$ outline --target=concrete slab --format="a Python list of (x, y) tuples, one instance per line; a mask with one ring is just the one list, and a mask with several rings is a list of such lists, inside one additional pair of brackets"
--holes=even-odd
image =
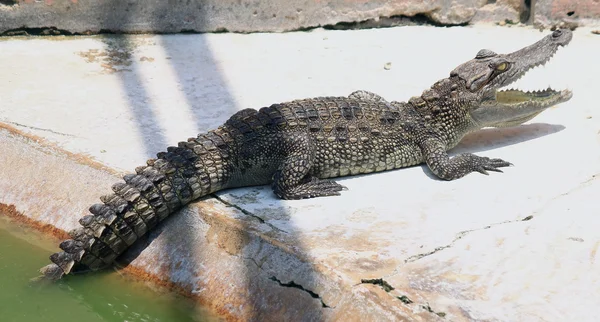
[[(533, 71), (518, 83), (523, 89), (570, 88), (575, 94), (571, 101), (545, 112), (524, 126), (507, 129), (487, 129), (467, 137), (452, 153), (469, 152), (505, 159), (515, 164), (503, 174), (471, 175), (453, 182), (436, 181), (423, 166), (339, 180), (350, 189), (340, 197), (288, 202), (276, 200), (267, 186), (224, 191), (193, 205), (166, 223), (143, 250), (130, 252), (133, 268), (180, 287), (236, 319), (299, 317), (318, 319), (432, 320), (549, 321), (593, 321), (600, 312), (593, 304), (600, 299), (597, 251), (600, 241), (593, 231), (597, 209), (594, 202), (600, 170), (600, 114), (595, 107), (595, 77), (600, 71), (595, 55), (600, 45), (597, 37), (584, 28), (576, 30), (572, 44), (558, 52), (546, 68)], [(236, 110), (304, 97), (347, 94), (358, 89), (372, 90), (391, 100), (405, 100), (419, 93), (484, 47), (505, 53), (534, 42), (546, 34), (532, 29), (488, 27), (464, 28), (404, 27), (377, 30), (241, 35), (230, 34), (63, 38), (3, 39), (0, 43), (0, 119), (26, 133), (42, 137), (64, 150), (88, 156), (116, 172), (129, 171), (168, 146), (219, 125)], [(0, 174), (1, 203), (12, 204), (26, 216), (65, 229), (74, 224), (94, 197), (108, 190), (113, 177), (89, 166), (75, 173), (66, 162), (52, 161), (52, 167), (41, 167), (45, 158), (32, 143), (15, 143), (2, 142), (2, 163), (13, 167)], [(51, 198), (66, 185), (75, 185), (65, 198)], [(383, 279), (378, 285), (360, 283), (362, 279)], [(40, 186), (45, 175), (52, 188)]]

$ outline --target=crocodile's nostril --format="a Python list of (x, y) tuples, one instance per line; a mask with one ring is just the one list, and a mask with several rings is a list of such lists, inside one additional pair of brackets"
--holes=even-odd
[(555, 38), (557, 38), (561, 36), (562, 35), (562, 31), (559, 29), (558, 29), (554, 31), (552, 35)]

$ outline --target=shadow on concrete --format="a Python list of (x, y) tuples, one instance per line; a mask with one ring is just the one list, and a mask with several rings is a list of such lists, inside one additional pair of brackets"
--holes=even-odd
[[(564, 125), (559, 125), (543, 123), (533, 123), (507, 128), (488, 128), (477, 131), (468, 135), (454, 148), (448, 151), (451, 157), (463, 153), (478, 153), (537, 139), (541, 137), (559, 132), (565, 129)], [(435, 180), (444, 181), (430, 171), (426, 164), (421, 165), (425, 174), (429, 177)], [(501, 156), (493, 156), (501, 158)]]
[[(142, 137), (142, 141), (144, 145), (144, 151), (147, 158), (152, 158), (156, 156), (156, 153), (165, 149), (168, 143), (164, 135), (164, 131), (157, 120), (156, 109), (155, 105), (148, 90), (142, 85), (142, 77), (136, 69), (138, 65), (128, 60), (129, 68), (124, 68), (118, 73), (123, 89), (123, 93), (127, 99), (129, 108), (134, 118), (138, 133)], [(135, 46), (126, 35), (103, 35), (103, 41), (108, 52), (130, 56), (132, 51)], [(144, 161), (140, 160), (140, 166)]]
[[(179, 34), (161, 38), (157, 45), (162, 46), (178, 82), (177, 86), (185, 98), (186, 104), (180, 106), (172, 105), (170, 109), (186, 109), (193, 118), (197, 133), (190, 133), (189, 138), (212, 129), (207, 126), (212, 123), (205, 121), (208, 115), (219, 118), (224, 122), (236, 111), (245, 107), (236, 107), (232, 96), (213, 56), (206, 35), (191, 35)], [(166, 151), (167, 145), (175, 145), (176, 142), (168, 142), (164, 134), (169, 129), (160, 129), (160, 122), (155, 111), (151, 97), (144, 85), (141, 73), (136, 69), (137, 63), (132, 63), (130, 67), (118, 73), (125, 93), (129, 100), (129, 106), (135, 118), (138, 132), (143, 139), (145, 155), (149, 158), (153, 158), (157, 152)], [(261, 290), (261, 286), (268, 282), (257, 282), (257, 276), (247, 274), (245, 278), (246, 290), (244, 290), (251, 306), (248, 310), (252, 314), (244, 316), (251, 320), (262, 320), (269, 317), (260, 312), (261, 307), (270, 306), (265, 301), (266, 290)], [(129, 265), (165, 228), (163, 223), (158, 226), (143, 239), (139, 241), (127, 252), (122, 256), (120, 264)], [(157, 5), (153, 7), (155, 23), (171, 10), (171, 5), (190, 5), (183, 2), (174, 4), (170, 1), (165, 1), (162, 9)], [(177, 239), (192, 240), (196, 235), (191, 226), (179, 228)], [(109, 35), (113, 42), (120, 46), (129, 47), (127, 35)], [(177, 252), (188, 251), (193, 254), (202, 254), (202, 250), (190, 249), (167, 249), (163, 252), (168, 256)], [(168, 258), (164, 261), (172, 263), (168, 273), (171, 280), (178, 280), (174, 276), (177, 272), (176, 261)], [(314, 321), (322, 320), (322, 312), (304, 312), (304, 317)], [(295, 236), (287, 236), (299, 253), (303, 253), (301, 241)], [(191, 215), (193, 212), (178, 211), (164, 221), (169, 222), (173, 216)], [(250, 258), (252, 254), (241, 254), (240, 258)], [(201, 267), (200, 261), (187, 264)], [(255, 265), (255, 261), (246, 260), (247, 265)], [(202, 22), (207, 17), (194, 17)], [(179, 141), (185, 141), (188, 137), (182, 137)], [(227, 112), (216, 115), (214, 113), (223, 111)], [(140, 165), (144, 164), (145, 160), (140, 160)], [(277, 286), (277, 281), (273, 280), (273, 285)], [(309, 276), (309, 284), (313, 282)], [(228, 303), (220, 303), (226, 307)], [(129, 22), (123, 21), (123, 26)], [(306, 274), (302, 280), (306, 281)], [(195, 256), (189, 256), (193, 260)]]
[(564, 125), (560, 125), (541, 123), (533, 123), (507, 128), (487, 128), (467, 135), (456, 147), (449, 151), (452, 155), (469, 152), (474, 153), (481, 152), (512, 145), (528, 141), (559, 132), (565, 129)]

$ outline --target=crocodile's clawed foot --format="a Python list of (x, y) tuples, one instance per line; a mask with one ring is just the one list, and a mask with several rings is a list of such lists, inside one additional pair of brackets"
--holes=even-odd
[(292, 188), (288, 191), (284, 192), (280, 197), (284, 199), (304, 199), (320, 197), (333, 196), (339, 196), (341, 191), (348, 190), (346, 187), (332, 180), (327, 180), (312, 178), (308, 182), (304, 183)]
[(501, 159), (491, 159), (487, 157), (481, 157), (476, 155), (470, 154), (468, 159), (471, 167), (471, 171), (476, 171), (485, 175), (489, 175), (488, 171), (503, 172), (500, 168), (514, 165), (512, 163), (505, 161)]
[(503, 167), (513, 166), (513, 164), (509, 162), (497, 158), (491, 159), (487, 157), (478, 157), (473, 165), (475, 166), (474, 170), (485, 175), (490, 175), (487, 171), (491, 171), (498, 172), (502, 173), (503, 171), (498, 168)]
[(348, 190), (348, 188), (336, 182), (336, 181), (324, 179), (318, 179), (313, 177), (310, 182), (305, 185), (308, 186), (313, 190), (325, 191), (336, 192), (347, 190)]
[(341, 191), (348, 190), (348, 188), (332, 180), (325, 180), (314, 178), (312, 178), (310, 182), (301, 185), (297, 188), (302, 191), (299, 198), (309, 198), (331, 196), (339, 196)]

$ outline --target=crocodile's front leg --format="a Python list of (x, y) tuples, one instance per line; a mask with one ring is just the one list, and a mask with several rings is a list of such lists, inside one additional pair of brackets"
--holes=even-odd
[(481, 157), (470, 153), (466, 153), (450, 158), (446, 151), (445, 145), (440, 141), (436, 139), (428, 139), (421, 144), (421, 148), (426, 162), (430, 170), (437, 176), (442, 179), (448, 180), (452, 180), (460, 178), (472, 172), (476, 171), (487, 175), (488, 171), (503, 172), (497, 168), (511, 166), (512, 164), (501, 159), (491, 159), (487, 157)]

